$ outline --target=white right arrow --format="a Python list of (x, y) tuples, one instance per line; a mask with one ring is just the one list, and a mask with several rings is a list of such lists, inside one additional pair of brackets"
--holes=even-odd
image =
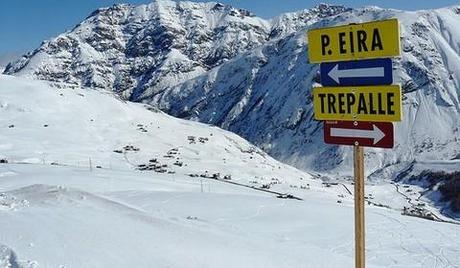
[(373, 130), (350, 129), (338, 128), (331, 128), (331, 136), (339, 137), (354, 138), (366, 138), (373, 139), (373, 144), (375, 144), (385, 137), (385, 133), (380, 130), (376, 125), (373, 125)]
[(337, 64), (328, 72), (328, 76), (333, 79), (336, 83), (340, 84), (340, 78), (353, 78), (374, 77), (384, 77), (384, 67), (361, 68), (353, 69), (349, 69), (339, 70), (338, 68), (339, 64)]

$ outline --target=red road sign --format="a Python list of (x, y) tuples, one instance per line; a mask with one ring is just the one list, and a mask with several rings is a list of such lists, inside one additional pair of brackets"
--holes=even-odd
[(324, 141), (329, 144), (352, 145), (357, 145), (370, 147), (393, 148), (394, 144), (394, 128), (392, 123), (388, 122), (374, 122), (340, 121), (324, 121)]

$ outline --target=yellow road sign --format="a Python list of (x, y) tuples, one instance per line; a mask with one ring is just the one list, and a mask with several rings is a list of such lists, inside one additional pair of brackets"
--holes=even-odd
[(344, 87), (319, 87), (313, 88), (313, 98), (315, 120), (334, 120), (357, 121), (365, 121), (386, 122), (401, 121), (402, 115), (402, 104), (401, 89), (399, 85), (387, 85), (383, 86), (366, 86)]
[(400, 56), (400, 43), (399, 24), (397, 19), (390, 19), (388, 20), (376, 21), (359, 24), (355, 24), (333, 27), (316, 29), (308, 31), (309, 59), (309, 63), (315, 63), (333, 61), (340, 61), (370, 58), (378, 58)]

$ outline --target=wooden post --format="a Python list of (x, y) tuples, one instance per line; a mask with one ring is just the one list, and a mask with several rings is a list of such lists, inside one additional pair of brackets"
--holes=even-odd
[(363, 147), (356, 145), (354, 147), (354, 186), (355, 208), (355, 268), (365, 268), (365, 231), (364, 208), (364, 158)]

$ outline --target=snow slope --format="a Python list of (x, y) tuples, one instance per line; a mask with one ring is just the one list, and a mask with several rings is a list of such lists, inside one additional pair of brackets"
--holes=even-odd
[[(353, 267), (353, 209), (350, 203), (338, 204), (323, 193), (312, 190), (305, 197), (305, 201), (278, 199), (268, 195), (208, 180), (210, 191), (200, 192), (200, 182), (180, 175), (172, 177), (164, 174), (135, 173), (126, 171), (99, 169), (91, 172), (87, 169), (71, 167), (24, 165), (1, 165), (0, 174), (10, 174), (3, 177), (0, 184), (2, 205), (0, 210), (1, 242), (10, 248), (15, 256), (14, 261), (23, 267), (248, 267), (295, 267), (336, 268)], [(380, 267), (458, 267), (460, 260), (458, 250), (460, 246), (459, 225), (437, 223), (416, 218), (402, 216), (398, 212), (370, 206), (367, 210), (367, 267), (375, 268)]]
[(5, 158), (11, 163), (51, 164), (77, 166), (95, 167), (131, 170), (139, 165), (150, 165), (158, 172), (175, 173), (211, 176), (218, 173), (220, 177), (230, 175), (233, 180), (245, 182), (255, 180), (261, 183), (269, 183), (274, 180), (299, 184), (301, 179), (310, 179), (312, 175), (278, 162), (256, 147), (234, 134), (208, 125), (174, 118), (148, 106), (119, 100), (112, 93), (96, 91), (91, 89), (70, 88), (61, 83), (61, 89), (49, 87), (46, 83), (0, 75), (0, 109), (2, 116), (0, 120), (0, 158)]
[[(148, 106), (119, 100), (109, 93), (67, 86), (51, 87), (42, 82), (0, 75), (0, 159), (6, 159), (10, 163), (0, 165), (0, 267), (237, 267), (310, 267), (339, 268), (353, 266), (353, 203), (349, 184), (330, 184), (326, 184), (311, 175), (278, 162), (235, 134), (205, 124), (173, 118)], [(367, 186), (367, 201), (386, 205), (390, 208), (367, 205), (367, 253), (368, 267), (458, 267), (460, 263), (459, 246), (460, 225), (436, 222), (401, 215), (401, 210), (408, 202), (389, 184)], [(268, 187), (272, 190), (297, 196), (304, 200), (281, 199), (275, 194), (260, 191), (208, 178), (217, 173), (231, 176), (230, 182), (237, 182), (257, 188)], [(146, 164), (152, 159), (157, 159), (153, 170), (138, 170), (140, 164)], [(198, 174), (204, 177), (191, 177), (190, 174)]]

